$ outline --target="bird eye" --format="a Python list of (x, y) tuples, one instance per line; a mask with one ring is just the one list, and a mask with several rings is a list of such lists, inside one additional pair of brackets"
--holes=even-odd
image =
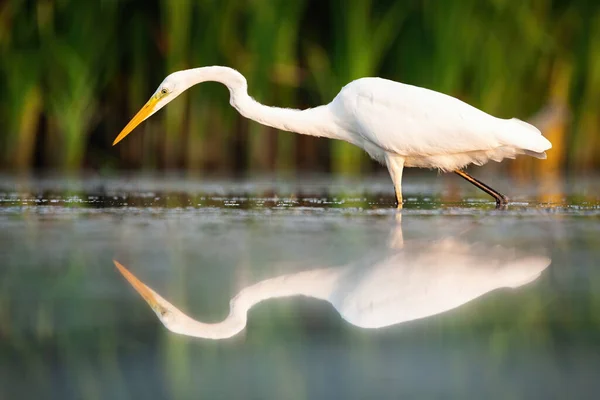
[(166, 88), (162, 88), (160, 92), (162, 93), (160, 94), (166, 95), (168, 93), (168, 89)]

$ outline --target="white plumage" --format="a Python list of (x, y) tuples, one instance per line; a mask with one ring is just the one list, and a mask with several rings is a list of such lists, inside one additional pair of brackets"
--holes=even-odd
[(378, 78), (362, 78), (347, 84), (328, 107), (345, 133), (346, 140), (365, 149), (373, 158), (384, 161), (386, 154), (404, 157), (406, 167), (438, 168), (443, 171), (452, 171), (473, 163), (481, 165), (490, 160), (499, 161), (507, 157), (513, 158), (517, 154), (527, 153), (545, 159), (544, 152), (552, 146), (536, 127), (516, 119), (507, 120), (494, 117), (453, 97), (427, 89)]
[(551, 143), (533, 126), (517, 119), (502, 119), (494, 117), (453, 97), (427, 89), (378, 78), (362, 78), (347, 84), (329, 104), (311, 109), (299, 110), (264, 106), (248, 96), (246, 79), (238, 72), (228, 67), (212, 66), (176, 72), (167, 77), (147, 103), (120, 133), (113, 143), (118, 143), (140, 123), (191, 86), (206, 81), (217, 81), (227, 86), (231, 94), (230, 102), (243, 116), (274, 128), (309, 135), (344, 140), (362, 148), (373, 158), (386, 165), (394, 182), (399, 208), (402, 203), (401, 183), (403, 167), (437, 168), (442, 171), (453, 171), (496, 198), (497, 204), (505, 203), (507, 198), (460, 170), (469, 164), (481, 165), (491, 160), (497, 161), (523, 154), (545, 159), (545, 151), (551, 148)]

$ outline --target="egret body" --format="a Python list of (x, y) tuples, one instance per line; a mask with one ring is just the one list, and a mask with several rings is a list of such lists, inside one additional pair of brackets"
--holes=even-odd
[(494, 197), (498, 205), (506, 204), (507, 198), (461, 170), (469, 164), (483, 165), (490, 160), (499, 161), (522, 153), (542, 159), (546, 157), (545, 151), (551, 148), (551, 144), (536, 127), (520, 120), (496, 118), (453, 97), (434, 91), (381, 78), (361, 78), (347, 84), (329, 104), (305, 110), (272, 107), (261, 104), (248, 95), (246, 78), (236, 70), (220, 66), (210, 66), (175, 72), (167, 77), (148, 101), (114, 140), (113, 145), (117, 144), (139, 124), (193, 85), (208, 81), (223, 83), (230, 90), (230, 104), (243, 116), (273, 128), (313, 136), (343, 140), (362, 148), (374, 159), (386, 165), (393, 181), (399, 208), (402, 203), (401, 181), (404, 167), (435, 168), (445, 172), (453, 171)]

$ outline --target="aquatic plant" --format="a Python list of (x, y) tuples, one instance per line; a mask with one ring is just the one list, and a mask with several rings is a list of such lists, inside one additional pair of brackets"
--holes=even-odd
[[(158, 118), (145, 124), (147, 135), (136, 135), (115, 149), (110, 147), (113, 137), (169, 72), (199, 65), (227, 64), (238, 69), (248, 77), (251, 95), (268, 104), (302, 108), (327, 102), (350, 80), (367, 75), (381, 76), (442, 91), (499, 116), (524, 118), (544, 115), (545, 132), (555, 145), (542, 169), (557, 171), (568, 168), (580, 171), (600, 167), (600, 140), (596, 140), (600, 122), (597, 111), (600, 101), (600, 5), (587, 1), (526, 0), (517, 4), (507, 0), (469, 0), (453, 2), (371, 0), (318, 2), (314, 1), (263, 1), (209, 0), (191, 1), (143, 0), (82, 2), (65, 0), (10, 0), (0, 3), (0, 116), (4, 124), (0, 134), (1, 165), (6, 168), (59, 167), (64, 169), (133, 167), (186, 169), (192, 171), (288, 171), (312, 169), (348, 173), (369, 172), (374, 166), (362, 152), (344, 143), (297, 137), (247, 122), (228, 107), (226, 90), (211, 84), (180, 98)], [(506, 168), (522, 175), (539, 169), (523, 160)]]

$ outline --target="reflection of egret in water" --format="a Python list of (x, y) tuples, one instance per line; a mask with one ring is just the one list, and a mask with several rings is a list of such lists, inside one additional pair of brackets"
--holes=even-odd
[(354, 325), (365, 328), (380, 328), (437, 314), (453, 309), (495, 289), (506, 287), (515, 288), (535, 280), (550, 263), (549, 259), (542, 256), (519, 254), (515, 250), (480, 244), (467, 244), (451, 239), (434, 242), (407, 242), (401, 248), (393, 247), (386, 253), (368, 257), (346, 266), (316, 269), (280, 276), (262, 281), (241, 290), (230, 302), (230, 314), (220, 323), (202, 323), (187, 316), (139, 280), (116, 260), (115, 265), (152, 308), (165, 326), (173, 332), (185, 335), (214, 339), (231, 338), (245, 328), (248, 310), (254, 305), (267, 299), (294, 296), (306, 296), (327, 301), (332, 304), (344, 319)]

